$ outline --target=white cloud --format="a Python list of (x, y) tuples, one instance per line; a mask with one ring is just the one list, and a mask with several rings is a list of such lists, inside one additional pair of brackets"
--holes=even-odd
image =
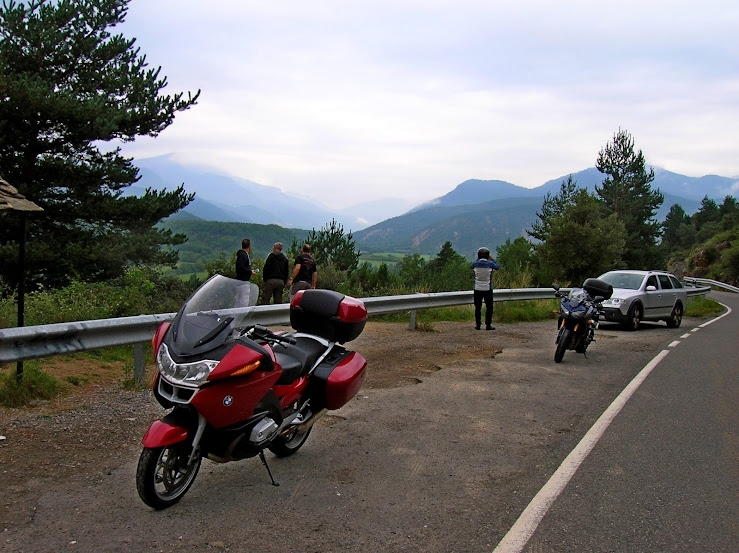
[(708, 174), (739, 175), (735, 130), (739, 121), (739, 72), (735, 61), (739, 52), (739, 9), (735, 2), (627, 1), (611, 5), (581, 1), (525, 1), (508, 3), (462, 0), (267, 2), (222, 0), (208, 4), (187, 0), (132, 0), (125, 30), (169, 79), (168, 92), (203, 89), (199, 104), (178, 118), (157, 140), (139, 140), (124, 151), (141, 158), (175, 151), (177, 159), (209, 165), (250, 180), (327, 198), (337, 206), (383, 197), (402, 197), (421, 202), (443, 194), (467, 178), (500, 179), (530, 187), (594, 164), (598, 152), (620, 127), (628, 130), (651, 163), (693, 176)]

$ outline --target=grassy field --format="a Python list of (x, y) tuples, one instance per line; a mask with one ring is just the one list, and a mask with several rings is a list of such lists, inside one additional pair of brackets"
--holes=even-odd
[[(393, 270), (396, 266), (407, 254), (386, 252), (378, 253), (368, 253), (364, 252), (360, 254), (359, 265), (366, 263), (376, 269), (384, 262), (390, 270)], [(434, 256), (426, 255), (421, 256), (427, 262)]]

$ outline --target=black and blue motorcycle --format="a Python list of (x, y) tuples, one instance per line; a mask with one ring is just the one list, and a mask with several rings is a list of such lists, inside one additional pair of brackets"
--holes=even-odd
[(599, 315), (602, 311), (602, 302), (610, 298), (613, 292), (613, 286), (595, 278), (588, 278), (581, 288), (573, 288), (566, 294), (560, 292), (560, 287), (554, 283), (555, 297), (561, 298), (558, 322), (558, 332), (556, 340), (556, 349), (554, 359), (556, 363), (561, 362), (566, 350), (573, 350), (578, 353), (585, 354), (589, 345), (594, 339), (594, 333), (598, 326)]

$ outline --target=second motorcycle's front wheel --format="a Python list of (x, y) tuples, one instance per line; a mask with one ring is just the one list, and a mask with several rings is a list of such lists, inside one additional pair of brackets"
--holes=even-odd
[(176, 444), (154, 448), (144, 448), (139, 459), (136, 478), (137, 489), (140, 497), (148, 506), (159, 510), (164, 509), (178, 502), (184, 495), (192, 484), (199, 470), (202, 459), (198, 451), (190, 463), (192, 449), (189, 444), (181, 442)]
[(557, 364), (562, 361), (565, 352), (567, 348), (571, 338), (572, 329), (564, 328), (560, 336), (555, 353), (554, 359)]

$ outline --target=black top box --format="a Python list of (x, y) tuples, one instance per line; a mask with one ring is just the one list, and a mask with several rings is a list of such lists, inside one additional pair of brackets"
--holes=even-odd
[(613, 293), (613, 286), (601, 280), (594, 278), (587, 278), (583, 284), (583, 287), (589, 295), (593, 298), (597, 296), (602, 296), (605, 300), (610, 299)]
[(329, 290), (322, 290), (311, 289), (299, 291), (292, 300), (290, 307), (290, 319), (291, 325), (295, 331), (318, 335), (332, 342), (344, 343), (350, 341), (358, 337), (363, 330), (367, 319), (367, 311), (365, 305), (360, 300)]

